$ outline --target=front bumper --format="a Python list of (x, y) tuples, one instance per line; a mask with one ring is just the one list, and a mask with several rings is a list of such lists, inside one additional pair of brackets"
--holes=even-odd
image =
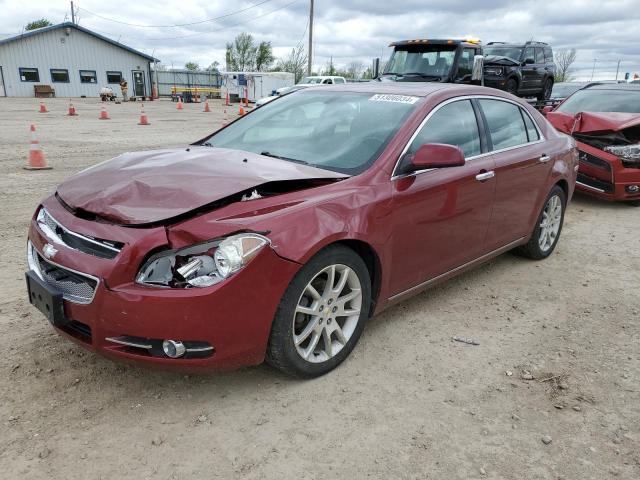
[(500, 89), (501, 90), (505, 90), (506, 83), (508, 78), (504, 76), (489, 76), (485, 74), (484, 79), (484, 86), (492, 88)]
[(640, 168), (631, 168), (624, 165), (618, 157), (581, 142), (577, 142), (580, 162), (576, 189), (587, 194), (611, 201), (640, 201), (640, 192), (633, 193), (628, 191), (628, 187), (634, 185), (640, 185)]
[[(228, 369), (258, 364), (264, 360), (271, 324), (278, 305), (290, 281), (299, 268), (299, 264), (281, 258), (270, 248), (264, 248), (244, 269), (225, 281), (207, 288), (176, 289), (147, 287), (134, 283), (132, 275), (129, 281), (122, 281), (123, 275), (119, 268), (126, 268), (135, 272), (148, 252), (140, 248), (141, 241), (126, 244), (120, 253), (112, 260), (100, 259), (57, 243), (55, 261), (57, 267), (93, 277), (97, 280), (95, 290), (90, 302), (79, 302), (65, 296), (64, 313), (68, 323), (54, 328), (83, 347), (110, 358), (189, 372)], [(149, 339), (156, 346), (158, 340), (169, 339), (213, 346), (213, 350), (175, 359), (170, 358), (157, 349), (136, 348), (106, 339), (123, 338)], [(29, 234), (29, 243), (44, 262), (43, 249), (49, 240), (33, 219)], [(60, 221), (64, 213), (56, 212)]]

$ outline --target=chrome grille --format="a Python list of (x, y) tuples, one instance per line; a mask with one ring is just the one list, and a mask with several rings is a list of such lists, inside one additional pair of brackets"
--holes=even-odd
[(115, 258), (122, 248), (123, 244), (119, 242), (115, 242), (98, 239), (76, 233), (71, 231), (62, 225), (57, 220), (53, 218), (45, 208), (41, 208), (37, 216), (37, 222), (40, 228), (50, 240), (56, 243), (61, 243), (68, 247), (81, 252), (102, 258), (111, 259)]
[(41, 279), (62, 293), (64, 299), (75, 303), (88, 304), (92, 302), (99, 280), (95, 277), (60, 266), (49, 261), (42, 257), (32, 244), (29, 241), (28, 250), (28, 260), (30, 268), (34, 270)]

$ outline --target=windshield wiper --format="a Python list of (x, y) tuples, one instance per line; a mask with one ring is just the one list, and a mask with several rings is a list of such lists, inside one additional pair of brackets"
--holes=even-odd
[(303, 160), (295, 159), (283, 156), (277, 155), (267, 151), (264, 151), (259, 154), (261, 155), (269, 157), (283, 160), (301, 164), (308, 165), (310, 163)]
[(423, 78), (435, 78), (439, 79), (442, 77), (438, 75), (431, 75), (418, 72), (408, 72), (401, 75), (406, 76), (419, 76)]

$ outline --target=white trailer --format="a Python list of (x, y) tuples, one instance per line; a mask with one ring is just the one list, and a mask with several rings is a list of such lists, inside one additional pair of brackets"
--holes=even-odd
[(225, 99), (228, 92), (231, 101), (238, 101), (248, 95), (248, 101), (253, 102), (259, 99), (265, 97), (275, 94), (275, 89), (294, 85), (295, 78), (293, 73), (285, 72), (221, 72), (221, 78), (222, 82), (221, 87), (221, 96)]

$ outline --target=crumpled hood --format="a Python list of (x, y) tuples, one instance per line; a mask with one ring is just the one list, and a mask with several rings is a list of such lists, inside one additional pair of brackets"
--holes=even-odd
[(612, 132), (618, 132), (636, 126), (640, 125), (640, 114), (634, 113), (610, 112), (581, 112), (574, 115), (568, 113), (556, 111), (546, 113), (547, 120), (558, 130), (571, 135), (574, 133), (585, 133), (594, 134)]
[(484, 65), (505, 65), (509, 66), (514, 65), (518, 65), (518, 62), (505, 56), (487, 55), (484, 60)]
[(189, 148), (127, 153), (78, 173), (67, 180), (58, 187), (57, 194), (68, 206), (116, 223), (129, 225), (154, 223), (182, 215), (198, 208), (269, 182), (295, 180), (342, 178), (348, 176), (339, 173), (237, 150), (193, 146)]

